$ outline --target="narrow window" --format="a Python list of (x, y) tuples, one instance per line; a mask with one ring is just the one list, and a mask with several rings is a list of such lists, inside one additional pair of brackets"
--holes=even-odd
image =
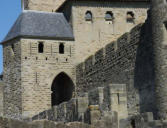
[(92, 15), (91, 11), (87, 11), (85, 15), (85, 20), (88, 21), (92, 21)]
[(44, 49), (43, 51), (44, 48), (44, 46), (43, 42), (39, 42), (38, 47), (38, 53), (43, 53)]
[(132, 11), (128, 11), (130, 12), (127, 12), (127, 22), (130, 23), (134, 23), (135, 16), (133, 12)]
[(14, 44), (12, 44), (11, 46), (13, 53), (14, 51)]
[(114, 20), (114, 16), (112, 12), (111, 11), (107, 11), (105, 15), (105, 20), (108, 21), (113, 21)]
[(36, 83), (38, 83), (38, 75), (36, 71), (35, 78)]
[(164, 24), (167, 31), (167, 21), (164, 22)]
[(120, 104), (120, 97), (118, 92), (117, 94), (118, 104)]
[(62, 43), (60, 43), (59, 48), (59, 52), (60, 54), (64, 54), (64, 44)]

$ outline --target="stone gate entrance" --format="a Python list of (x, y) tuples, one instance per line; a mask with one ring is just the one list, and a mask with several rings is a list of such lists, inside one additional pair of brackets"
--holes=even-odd
[(74, 88), (74, 84), (70, 77), (66, 74), (63, 72), (59, 74), (58, 74), (54, 80), (52, 84), (51, 90), (52, 92), (51, 96), (52, 106), (58, 105), (63, 102), (70, 100), (72, 97), (73, 92)]

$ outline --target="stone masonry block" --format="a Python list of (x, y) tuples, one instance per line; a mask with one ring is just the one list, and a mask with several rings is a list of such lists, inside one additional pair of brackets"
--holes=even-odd
[(88, 94), (89, 101), (89, 105), (102, 105), (103, 103), (104, 98), (103, 89), (105, 88), (101, 87), (96, 88), (98, 89), (91, 90)]
[(77, 100), (77, 107), (78, 113), (83, 113), (87, 110), (88, 106), (88, 96), (84, 96), (86, 97), (78, 97)]

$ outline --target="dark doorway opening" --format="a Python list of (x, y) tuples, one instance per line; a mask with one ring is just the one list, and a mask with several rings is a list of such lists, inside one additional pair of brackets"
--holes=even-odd
[(63, 102), (68, 101), (72, 98), (72, 95), (74, 90), (74, 86), (73, 82), (69, 76), (62, 72), (63, 73), (61, 73), (58, 75), (57, 76), (54, 80), (52, 84), (51, 90), (52, 92), (51, 97), (52, 99), (51, 98), (52, 102), (52, 106), (58, 105)]

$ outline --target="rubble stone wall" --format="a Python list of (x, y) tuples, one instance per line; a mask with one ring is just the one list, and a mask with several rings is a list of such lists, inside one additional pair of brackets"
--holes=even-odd
[(3, 72), (4, 92), (4, 113), (7, 117), (11, 117), (17, 118), (21, 116), (22, 112), (22, 96), (21, 79), (21, 43), (19, 39), (16, 39), (4, 44), (3, 47)]

